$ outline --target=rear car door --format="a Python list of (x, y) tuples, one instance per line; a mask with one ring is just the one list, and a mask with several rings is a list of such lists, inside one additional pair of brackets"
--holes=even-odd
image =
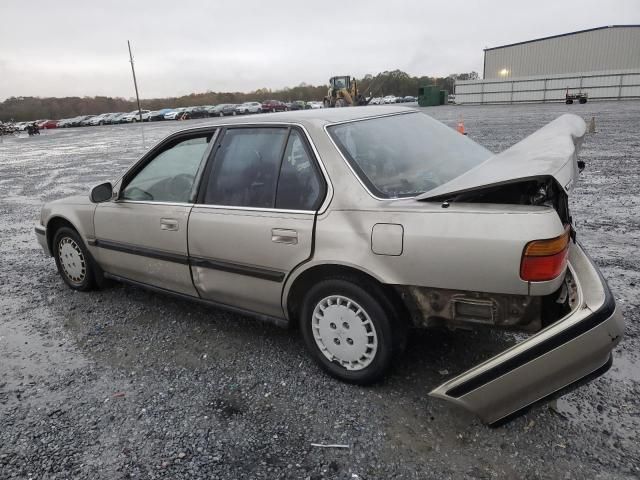
[(286, 126), (230, 127), (224, 132), (212, 162), (207, 166), (198, 201), (191, 212), (188, 235), (190, 258), (194, 283), (201, 297), (219, 303), (277, 318), (283, 318), (281, 296), (285, 278), (296, 266), (310, 257), (312, 253), (315, 213), (325, 196), (326, 184), (310, 149), (303, 131)]
[(146, 156), (124, 176), (115, 200), (99, 204), (96, 209), (94, 218), (96, 239), (92, 240), (98, 248), (98, 260), (103, 269), (112, 276), (188, 295), (197, 296), (191, 277), (188, 260), (187, 237), (187, 225), (195, 194), (195, 187), (206, 158), (209, 152), (214, 130), (172, 136)]

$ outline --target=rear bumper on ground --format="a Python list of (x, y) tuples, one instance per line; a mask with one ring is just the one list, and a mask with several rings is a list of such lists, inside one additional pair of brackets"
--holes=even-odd
[(434, 389), (429, 395), (447, 400), (477, 414), (486, 423), (495, 424), (511, 418), (536, 403), (559, 394), (571, 385), (591, 379), (607, 370), (611, 360), (611, 352), (621, 339), (624, 331), (624, 323), (620, 311), (616, 308), (615, 301), (603, 277), (579, 244), (571, 244), (569, 260), (569, 267), (577, 285), (578, 295), (577, 306), (572, 312), (526, 340)]

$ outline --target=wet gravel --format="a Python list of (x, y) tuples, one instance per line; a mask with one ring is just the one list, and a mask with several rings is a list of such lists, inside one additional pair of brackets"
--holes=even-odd
[[(433, 386), (512, 344), (515, 337), (488, 332), (419, 332), (412, 336), (408, 350), (386, 382), (368, 389), (344, 384), (323, 375), (307, 357), (299, 334), (239, 316), (121, 285), (86, 294), (70, 291), (58, 277), (53, 260), (42, 255), (32, 229), (44, 201), (87, 191), (90, 185), (116, 177), (151, 145), (172, 131), (200, 121), (159, 123), (144, 126), (144, 146), (140, 126), (123, 125), (44, 132), (40, 137), (3, 139), (0, 150), (0, 479), (245, 478), (343, 479), (438, 478), (614, 479), (640, 477), (639, 408), (640, 234), (640, 102), (539, 105), (431, 108), (428, 113), (452, 126), (462, 117), (469, 135), (496, 152), (509, 146), (567, 110), (596, 120), (597, 132), (585, 141), (582, 157), (588, 165), (572, 198), (572, 210), (580, 237), (606, 276), (627, 321), (627, 335), (615, 352), (613, 368), (603, 377), (560, 399), (555, 405), (540, 407), (503, 427), (490, 430), (471, 415), (426, 395)], [(328, 449), (311, 447), (311, 443), (345, 444), (347, 449)]]

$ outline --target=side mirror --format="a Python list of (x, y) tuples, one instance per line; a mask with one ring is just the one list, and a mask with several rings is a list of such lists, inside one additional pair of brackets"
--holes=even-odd
[(110, 182), (106, 182), (96, 186), (91, 189), (90, 194), (90, 198), (91, 202), (96, 203), (100, 203), (105, 202), (111, 200), (113, 193), (113, 187)]

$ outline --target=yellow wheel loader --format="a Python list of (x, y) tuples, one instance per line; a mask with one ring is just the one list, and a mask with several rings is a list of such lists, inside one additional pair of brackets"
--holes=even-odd
[(339, 107), (352, 106), (367, 105), (368, 101), (358, 90), (358, 86), (354, 77), (353, 79), (349, 76), (336, 76), (329, 79), (330, 86), (327, 95), (324, 99), (323, 103), (325, 108), (332, 107)]

